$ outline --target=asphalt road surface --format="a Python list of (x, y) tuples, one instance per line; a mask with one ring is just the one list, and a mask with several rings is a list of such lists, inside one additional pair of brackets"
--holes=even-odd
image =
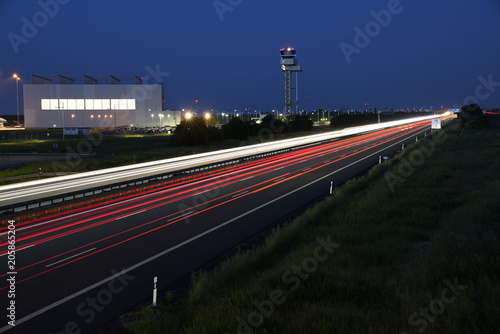
[[(327, 140), (338, 138), (415, 122), (419, 120), (437, 118), (441, 116), (430, 116), (356, 127), (314, 135), (228, 149), (143, 163), (92, 171), (66, 176), (50, 178), (10, 185), (0, 186), (0, 212), (7, 208), (16, 209), (19, 204), (36, 201), (50, 197), (64, 197), (67, 193), (77, 192), (84, 195), (87, 190), (98, 188), (107, 187), (112, 184), (132, 182), (142, 178), (155, 177), (160, 174), (168, 174), (176, 171), (194, 169), (204, 166), (213, 166), (231, 160), (237, 160), (250, 156), (258, 156), (272, 152), (286, 150), (292, 147), (298, 147)], [(67, 161), (62, 162), (70, 166), (78, 162), (81, 158), (77, 155), (67, 154)], [(90, 137), (80, 142), (81, 146), (90, 145), (94, 138)], [(58, 165), (61, 162), (53, 162)]]
[[(173, 184), (66, 216), (41, 219), (32, 227), (10, 227), (16, 234), (6, 232), (0, 235), (0, 260), (4, 267), (0, 289), (4, 314), (0, 332), (15, 333), (91, 333), (139, 303), (152, 298), (153, 278), (158, 276), (158, 288), (163, 288), (238, 244), (294, 210), (328, 192), (332, 180), (337, 185), (379, 162), (379, 156), (389, 155), (430, 130), (430, 120), (347, 138), (340, 138), (330, 143), (251, 161)], [(15, 257), (7, 255), (9, 244), (15, 237)]]

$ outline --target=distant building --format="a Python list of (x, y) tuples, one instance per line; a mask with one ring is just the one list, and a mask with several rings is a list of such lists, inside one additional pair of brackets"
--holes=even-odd
[(3, 128), (5, 123), (8, 121), (3, 118), (0, 118), (0, 128)]
[(24, 94), (24, 112), (26, 128), (103, 128), (126, 127), (148, 127), (160, 123), (163, 107), (164, 93), (162, 84), (143, 84), (143, 80), (136, 76), (119, 77), (113, 76), (94, 76), (84, 75), (79, 77), (58, 75), (54, 76), (46, 76), (32, 75), (32, 84), (23, 84)]

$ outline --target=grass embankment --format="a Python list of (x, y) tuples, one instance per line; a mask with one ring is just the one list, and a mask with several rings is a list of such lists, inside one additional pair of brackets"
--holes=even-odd
[(289, 224), (274, 231), (263, 246), (230, 258), (213, 273), (201, 273), (194, 276), (192, 288), (187, 296), (169, 296), (158, 309), (148, 308), (127, 317), (136, 319), (124, 327), (134, 333), (382, 333), (497, 333), (500, 326), (500, 200), (498, 196), (500, 187), (500, 134), (499, 129), (460, 132), (451, 128), (444, 137), (429, 136), (408, 148), (390, 162), (374, 167), (367, 176), (350, 181), (330, 197)]

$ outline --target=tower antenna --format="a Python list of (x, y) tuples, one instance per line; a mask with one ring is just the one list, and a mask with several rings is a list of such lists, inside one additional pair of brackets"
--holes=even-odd
[(296, 52), (295, 48), (289, 47), (285, 47), (280, 50), (281, 56), (280, 62), (282, 71), (285, 73), (285, 114), (291, 114), (294, 106), (298, 106), (298, 82), (296, 88), (296, 99), (295, 102), (292, 98), (293, 84), (292, 77), (294, 72), (302, 72), (302, 66), (297, 64), (296, 56)]

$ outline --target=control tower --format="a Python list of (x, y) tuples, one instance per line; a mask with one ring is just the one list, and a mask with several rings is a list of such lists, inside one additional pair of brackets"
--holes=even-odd
[[(285, 47), (280, 50), (281, 56), (280, 62), (282, 71), (285, 73), (285, 114), (292, 114), (292, 107), (298, 105), (298, 99), (296, 96), (296, 101), (292, 100), (292, 90), (293, 92), (292, 78), (293, 72), (301, 72), (303, 66), (297, 65), (296, 54), (296, 50), (291, 47)], [(296, 94), (298, 88), (295, 86)]]

